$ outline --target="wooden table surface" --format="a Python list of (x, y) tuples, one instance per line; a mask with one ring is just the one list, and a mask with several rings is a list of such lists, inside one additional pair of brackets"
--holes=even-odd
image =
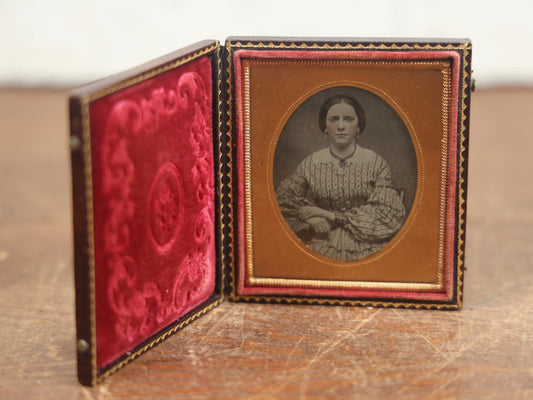
[(449, 312), (315, 306), (262, 305), (225, 303), (144, 355), (95, 388), (84, 388), (77, 383), (75, 363), (75, 340), (69, 161), (67, 149), (67, 126), (66, 90), (0, 90), (0, 328), (0, 399), (74, 399), (173, 398), (268, 399), (272, 398), (499, 399), (533, 399), (533, 156), (533, 89), (497, 89), (474, 92), (472, 110), (465, 290), (463, 311)]

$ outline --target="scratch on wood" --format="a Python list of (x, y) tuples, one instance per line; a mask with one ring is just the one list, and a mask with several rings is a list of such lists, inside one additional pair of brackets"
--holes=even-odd
[(446, 360), (449, 361), (451, 360), (450, 356), (445, 353), (430, 340), (429, 339), (424, 333), (417, 329), (416, 324), (412, 324), (412, 322), (407, 320), (402, 314), (402, 313), (397, 310), (393, 310), (396, 315), (397, 316), (403, 321), (407, 321), (410, 325), (411, 329), (420, 337), (425, 341), (441, 356)]
[[(529, 360), (529, 355), (526, 355), (526, 348), (531, 349), (526, 345), (528, 332), (527, 327), (527, 318), (524, 317), (529, 313), (531, 301), (525, 301), (525, 303), (520, 307), (509, 312), (507, 318), (498, 320), (491, 320), (491, 324), (495, 332), (494, 338), (486, 349), (489, 349), (497, 345), (502, 340), (507, 340), (513, 336), (520, 340), (522, 344), (521, 349), (521, 356)], [(520, 321), (522, 319), (524, 324), (523, 329), (503, 329), (501, 328), (507, 324)]]
[(218, 331), (219, 326), (227, 319), (229, 315), (234, 313), (234, 310), (230, 310), (221, 315), (207, 332), (203, 334), (199, 343), (202, 344), (204, 343), (206, 339), (210, 337), (212, 332), (214, 331)]
[(286, 363), (285, 362), (285, 367), (287, 367), (288, 363), (289, 363), (292, 356), (303, 340), (303, 338), (304, 340), (303, 335), (293, 347), (287, 356)]
[(524, 319), (523, 322), (522, 346), (521, 349), (521, 356), (525, 361), (530, 360), (530, 358), (531, 354), (527, 354), (531, 352), (531, 347), (527, 345), (528, 337), (528, 332), (527, 323), (528, 323), (527, 319)]
[(435, 388), (428, 393), (426, 397), (429, 398), (435, 393), (439, 393), (441, 389), (450, 384), (460, 379), (462, 377), (459, 375), (455, 375), (453, 376), (446, 376), (443, 382), (435, 387)]
[[(206, 333), (202, 334), (202, 337), (198, 345), (204, 345), (205, 341), (210, 339), (213, 332), (219, 332), (222, 324), (234, 326), (238, 327), (239, 331), (240, 338), (240, 342), (237, 348), (243, 348), (245, 338), (244, 325), (244, 309), (236, 304), (232, 308), (232, 309), (226, 312), (219, 317), (216, 322)], [(212, 346), (206, 344), (204, 347), (200, 347), (202, 350), (206, 350)], [(230, 321), (228, 322), (228, 318)]]
[(309, 383), (310, 377), (312, 374), (309, 373), (310, 368), (315, 362), (319, 360), (325, 355), (336, 348), (337, 346), (349, 337), (353, 337), (362, 327), (370, 322), (376, 315), (382, 311), (382, 309), (375, 309), (373, 313), (368, 317), (364, 319), (352, 330), (347, 332), (340, 338), (328, 346), (322, 351), (318, 351), (304, 368), (302, 381), (300, 385), (300, 390), (299, 390), (301, 394), (300, 398), (305, 398), (305, 394), (307, 391), (307, 387)]
[[(505, 282), (489, 297), (485, 298), (470, 306), (470, 310), (484, 306), (488, 303), (490, 303), (501, 298), (502, 294), (510, 292), (513, 293), (517, 292), (517, 287), (531, 287), (532, 281), (533, 280), (529, 277), (522, 276), (517, 279), (510, 281)], [(527, 305), (527, 302), (522, 303)]]
[[(446, 361), (432, 369), (428, 370), (422, 375), (410, 380), (405, 381), (401, 388), (397, 390), (396, 394), (399, 396), (410, 390), (419, 383), (427, 379), (427, 377), (442, 376), (440, 372), (446, 369), (451, 364), (455, 362), (464, 354), (484, 340), (490, 340), (489, 346), (485, 348), (485, 352), (489, 348), (493, 346), (501, 339), (509, 334), (509, 331), (499, 329), (502, 323), (508, 322), (516, 317), (516, 313), (522, 311), (520, 309), (511, 314), (511, 316), (504, 320), (492, 321), (492, 325), (494, 328), (494, 332), (498, 332), (498, 337), (491, 339), (494, 336), (487, 333), (476, 336), (474, 340), (462, 347)], [(442, 384), (434, 390), (437, 390), (444, 385)], [(451, 380), (446, 383), (454, 382)], [(464, 375), (464, 368), (463, 370), (463, 377)]]

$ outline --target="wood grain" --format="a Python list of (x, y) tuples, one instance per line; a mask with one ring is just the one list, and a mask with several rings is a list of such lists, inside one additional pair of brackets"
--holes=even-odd
[(156, 399), (165, 398), (266, 399), (277, 398), (316, 399), (361, 398), (430, 399), (533, 399), (533, 267), (533, 245), (533, 195), (531, 150), (533, 146), (533, 89), (503, 89), (477, 92), (473, 95), (467, 235), (467, 263), (464, 309), (459, 312), (447, 312), (316, 306), (286, 306), (226, 303), (144, 355), (95, 388), (82, 388), (76, 378), (69, 165), (67, 147), (67, 92), (59, 90), (26, 90), (0, 89), (0, 271), (0, 349), (0, 399)]

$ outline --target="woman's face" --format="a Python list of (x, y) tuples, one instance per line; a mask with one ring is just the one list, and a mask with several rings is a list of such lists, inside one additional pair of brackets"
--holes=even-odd
[(344, 147), (349, 145), (354, 142), (359, 130), (358, 125), (358, 119), (354, 108), (350, 105), (346, 103), (339, 103), (332, 106), (328, 111), (326, 117), (326, 127), (328, 135), (332, 144), (339, 147)]

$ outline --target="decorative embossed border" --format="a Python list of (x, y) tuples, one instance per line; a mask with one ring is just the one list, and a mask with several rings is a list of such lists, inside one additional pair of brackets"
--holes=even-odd
[[(451, 123), (456, 125), (457, 137), (457, 172), (451, 178), (450, 185), (454, 191), (453, 218), (454, 222), (453, 235), (449, 235), (446, 245), (453, 247), (453, 260), (452, 267), (445, 278), (451, 285), (451, 291), (442, 301), (434, 298), (426, 299), (422, 296), (404, 301), (400, 298), (382, 296), (376, 293), (375, 297), (350, 299), (332, 295), (331, 296), (311, 299), (306, 296), (288, 296), (281, 291), (279, 295), (270, 293), (263, 295), (239, 295), (238, 282), (243, 282), (242, 268), (232, 271), (231, 299), (238, 301), (249, 301), (283, 303), (326, 304), (339, 304), (384, 307), (406, 307), (440, 309), (456, 309), (461, 307), (462, 303), (464, 264), (464, 238), (466, 214), (466, 176), (468, 133), (468, 120), (470, 100), (470, 78), (471, 44), (469, 40), (459, 40), (446, 42), (438, 41), (423, 41), (413, 40), (403, 41), (389, 40), (369, 42), (340, 39), (338, 41), (308, 40), (259, 39), (255, 38), (228, 38), (227, 42), (229, 71), (235, 74), (230, 78), (235, 90), (239, 84), (235, 65), (230, 65), (236, 62), (234, 55), (238, 50), (285, 50), (296, 53), (306, 50), (335, 51), (360, 50), (382, 52), (401, 50), (406, 51), (452, 51), (459, 61), (457, 67), (458, 78), (452, 91), (443, 88), (443, 107), (448, 107), (450, 98), (456, 94), (458, 104), (451, 110), (458, 118), (450, 117)], [(236, 156), (237, 168), (246, 163), (248, 156), (245, 151), (243, 156)], [(251, 248), (239, 250), (240, 258), (237, 262), (242, 265), (245, 254), (250, 255)], [(264, 283), (279, 287), (289, 283), (283, 279)], [(446, 180), (441, 183), (441, 196), (446, 190)], [(244, 209), (239, 210), (240, 218), (245, 219)], [(244, 192), (249, 190), (248, 184), (244, 184)], [(231, 104), (235, 107), (236, 99), (231, 99)], [(247, 112), (245, 108), (242, 118), (246, 118)], [(439, 214), (444, 215), (443, 204)], [(445, 245), (444, 241), (440, 241), (441, 247)], [(310, 281), (303, 282), (309, 287)], [(247, 246), (240, 243), (235, 246)], [(443, 148), (448, 143), (442, 143)], [(442, 169), (447, 167), (444, 163)], [(233, 128), (237, 129), (234, 122)]]
[[(136, 69), (81, 88), (71, 94), (70, 103), (71, 125), (70, 145), (71, 149), (73, 180), (73, 200), (75, 243), (76, 313), (78, 336), (78, 374), (80, 382), (86, 385), (95, 385), (140, 355), (224, 301), (223, 283), (224, 279), (224, 269), (218, 262), (215, 292), (206, 301), (134, 348), (115, 362), (101, 370), (97, 369), (96, 339), (94, 239), (91, 144), (91, 133), (89, 109), (91, 102), (113, 93), (142, 82), (204, 56), (212, 57), (214, 143), (218, 144), (217, 130), (220, 119), (223, 99), (219, 85), (220, 55), (220, 44), (215, 41), (204, 41), (163, 57)], [(220, 258), (220, 249), (222, 241), (220, 231), (223, 224), (223, 213), (220, 208), (216, 213), (216, 235), (217, 258)], [(215, 147), (215, 165), (221, 168), (220, 158), (221, 148)], [(215, 185), (217, 189), (222, 186), (221, 175), (216, 174)], [(222, 204), (216, 190), (216, 203)]]
[[(243, 134), (244, 172), (244, 207), (245, 217), (244, 226), (246, 246), (245, 250), (245, 257), (241, 257), (241, 263), (246, 257), (246, 285), (268, 287), (291, 287), (335, 289), (386, 290), (400, 291), (427, 292), (442, 291), (445, 287), (444, 256), (445, 216), (447, 196), (446, 185), (448, 172), (447, 165), (448, 161), (447, 152), (448, 140), (450, 133), (448, 126), (448, 110), (450, 106), (450, 92), (452, 88), (449, 65), (440, 60), (424, 61), (401, 61), (379, 60), (373, 59), (368, 61), (354, 60), (347, 60), (343, 58), (338, 60), (280, 60), (254, 61), (246, 60), (235, 69), (242, 71), (244, 84), (242, 89), (244, 110), (243, 115), (244, 130)], [(286, 65), (292, 62), (305, 65), (309, 64), (327, 67), (338, 64), (347, 65), (355, 68), (362, 65), (377, 68), (395, 68), (399, 67), (422, 68), (432, 67), (440, 70), (443, 77), (442, 94), (442, 140), (440, 182), (441, 181), (438, 232), (439, 230), (438, 269), (435, 283), (366, 282), (356, 281), (338, 281), (295, 279), (264, 278), (254, 276), (253, 256), (252, 213), (253, 204), (251, 200), (253, 183), (251, 177), (250, 142), (250, 67), (255, 64), (266, 65)], [(382, 256), (388, 250), (386, 249), (373, 256), (359, 262), (368, 263)], [(402, 234), (403, 228), (390, 243), (397, 243)], [(415, 143), (419, 146), (419, 141), (413, 127), (412, 129)], [(420, 169), (421, 181), (425, 180), (423, 166)], [(403, 111), (399, 110), (411, 126), (409, 119)], [(350, 82), (337, 82), (337, 86), (351, 83)], [(369, 86), (356, 82), (352, 83), (358, 83), (360, 87)], [(389, 99), (391, 103), (396, 105), (394, 99)], [(455, 196), (452, 188), (450, 197)], [(420, 154), (420, 164), (424, 163)], [(278, 123), (277, 132), (281, 128)], [(387, 95), (381, 93), (382, 98)], [(306, 94), (301, 98), (307, 98)]]

